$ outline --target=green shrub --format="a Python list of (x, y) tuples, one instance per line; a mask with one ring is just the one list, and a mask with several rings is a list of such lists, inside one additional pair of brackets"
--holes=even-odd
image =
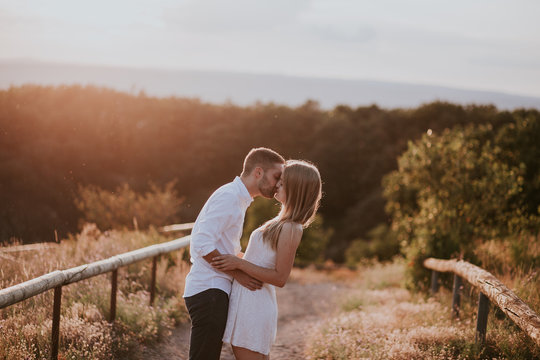
[[(298, 248), (295, 260), (295, 265), (302, 266), (314, 263), (322, 263), (324, 260), (324, 255), (333, 231), (329, 228), (325, 228), (322, 215), (317, 214), (313, 223), (304, 231), (301, 242)], [(275, 200), (270, 200), (262, 198), (256, 198), (252, 204), (248, 209), (246, 214), (241, 242), (244, 250), (246, 249), (251, 233), (257, 228), (274, 217), (279, 213), (280, 207), (279, 203)]]
[(267, 221), (275, 217), (279, 213), (280, 205), (275, 199), (266, 199), (258, 196), (252, 203), (246, 212), (241, 241), (243, 252), (246, 249), (251, 233), (256, 229)]
[[(460, 257), (473, 262), (479, 262), (474, 250), (487, 240), (536, 235), (540, 226), (538, 211), (540, 188), (538, 159), (529, 157), (528, 152), (537, 153), (539, 145), (532, 138), (540, 138), (540, 118), (516, 117), (515, 122), (504, 126), (496, 133), (491, 126), (455, 128), (436, 135), (430, 131), (418, 141), (409, 143), (408, 149), (398, 160), (399, 169), (383, 178), (384, 194), (388, 201), (386, 208), (392, 219), (392, 229), (397, 235), (409, 264), (409, 285), (414, 288), (425, 288), (429, 278), (428, 273), (423, 267), (423, 260), (428, 257), (448, 258)], [(513, 266), (522, 266), (521, 262), (536, 264), (538, 260), (523, 254), (523, 246), (516, 238), (513, 242)]]
[(168, 182), (163, 189), (154, 184), (150, 184), (150, 191), (143, 194), (137, 193), (127, 184), (122, 185), (112, 192), (92, 185), (84, 186), (79, 186), (77, 197), (75, 201), (76, 206), (83, 214), (83, 221), (96, 224), (101, 230), (137, 227), (143, 229), (153, 226), (161, 226), (178, 221), (178, 213), (182, 200), (174, 189), (175, 182)]
[(379, 224), (368, 232), (368, 239), (356, 239), (350, 244), (345, 253), (346, 264), (349, 266), (354, 266), (366, 259), (376, 259), (379, 261), (386, 261), (391, 259), (400, 253), (400, 247), (396, 236), (389, 228), (386, 224)]
[(328, 245), (333, 232), (332, 228), (325, 228), (322, 216), (323, 215), (317, 214), (313, 223), (306, 229), (305, 229), (299, 246), (297, 250), (295, 261), (295, 265), (302, 266), (310, 264), (319, 264), (324, 262), (324, 257), (325, 251)]

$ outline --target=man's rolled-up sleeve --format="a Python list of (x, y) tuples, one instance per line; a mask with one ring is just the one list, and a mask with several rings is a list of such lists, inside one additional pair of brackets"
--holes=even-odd
[(207, 210), (198, 221), (198, 225), (196, 231), (191, 236), (191, 252), (203, 257), (216, 249), (216, 242), (223, 236), (223, 232), (229, 227), (235, 215), (234, 203), (235, 199), (232, 194), (220, 194), (220, 196), (210, 200)]

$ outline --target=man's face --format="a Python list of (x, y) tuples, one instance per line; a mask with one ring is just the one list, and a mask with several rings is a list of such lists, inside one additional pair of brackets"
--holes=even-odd
[(277, 184), (280, 180), (284, 165), (282, 164), (277, 164), (272, 167), (268, 169), (264, 172), (262, 177), (258, 183), (258, 187), (261, 194), (266, 198), (273, 198), (277, 190)]

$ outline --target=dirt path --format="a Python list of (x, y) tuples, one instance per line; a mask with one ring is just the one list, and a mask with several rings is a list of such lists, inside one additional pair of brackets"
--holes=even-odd
[[(304, 352), (306, 330), (319, 321), (333, 314), (337, 303), (348, 287), (343, 282), (334, 282), (322, 275), (317, 276), (306, 279), (305, 271), (295, 269), (285, 287), (277, 289), (277, 295), (279, 311), (277, 339), (271, 351), (270, 358), (274, 360), (284, 360), (305, 359)], [(168, 359), (187, 359), (189, 344), (189, 324), (183, 324), (176, 328), (168, 339), (155, 347), (145, 349), (142, 357), (149, 360)], [(234, 356), (228, 345), (223, 345), (221, 360), (234, 360)]]

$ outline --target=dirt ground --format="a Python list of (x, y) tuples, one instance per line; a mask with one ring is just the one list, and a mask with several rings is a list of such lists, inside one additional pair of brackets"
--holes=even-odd
[[(340, 299), (348, 288), (345, 282), (331, 278), (323, 273), (312, 270), (294, 269), (287, 284), (282, 288), (277, 288), (278, 309), (279, 309), (277, 337), (270, 354), (271, 360), (284, 360), (305, 359), (304, 353), (306, 330), (319, 321), (334, 314)], [(189, 324), (183, 324), (176, 328), (168, 339), (154, 347), (144, 349), (142, 358), (152, 360), (165, 359), (187, 359), (189, 346)], [(223, 345), (221, 360), (235, 360), (232, 351), (228, 345)]]

